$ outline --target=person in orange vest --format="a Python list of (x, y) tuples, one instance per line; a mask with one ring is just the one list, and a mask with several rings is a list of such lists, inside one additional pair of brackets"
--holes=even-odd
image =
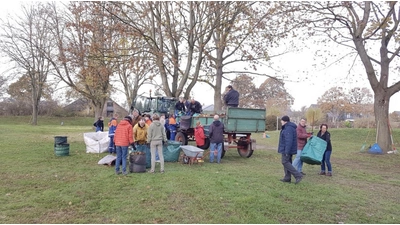
[(169, 123), (168, 127), (169, 125), (170, 135), (170, 140), (174, 141), (175, 139), (177, 127), (176, 124), (176, 120), (173, 114), (171, 114), (169, 118)]
[(145, 114), (147, 115), (144, 115), (145, 120), (147, 125), (150, 126), (152, 122), (152, 121), (149, 114)]

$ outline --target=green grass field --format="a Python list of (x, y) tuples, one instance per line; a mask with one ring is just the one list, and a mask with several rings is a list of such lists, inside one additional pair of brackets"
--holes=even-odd
[[(165, 166), (165, 174), (134, 173), (124, 177), (115, 175), (114, 168), (96, 164), (108, 153), (96, 154), (86, 154), (83, 133), (92, 131), (93, 118), (47, 118), (39, 117), (39, 126), (30, 126), (28, 117), (0, 117), (1, 166), (0, 177), (1, 186), (0, 197), (0, 223), (143, 223), (254, 223), (383, 223), (387, 224), (400, 223), (400, 162), (400, 154), (373, 155), (359, 151), (368, 135), (367, 147), (375, 142), (375, 131), (363, 129), (330, 129), (333, 148), (332, 159), (333, 177), (318, 176), (320, 166), (305, 164), (303, 171), (307, 174), (299, 185), (279, 182), (283, 175), (283, 171), (277, 151), (278, 131), (268, 132), (271, 138), (262, 138), (262, 134), (252, 134), (257, 141), (257, 149), (251, 158), (241, 158), (235, 150), (228, 150), (220, 165), (206, 162), (201, 166), (196, 164), (191, 166), (177, 162), (168, 162)], [(67, 136), (70, 144), (70, 156), (60, 157), (54, 155), (54, 136)], [(394, 139), (400, 138), (400, 130), (394, 130)]]

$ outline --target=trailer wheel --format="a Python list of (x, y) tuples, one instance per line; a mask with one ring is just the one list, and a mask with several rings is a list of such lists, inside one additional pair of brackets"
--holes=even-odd
[(201, 149), (206, 150), (210, 147), (210, 140), (207, 136), (206, 138), (203, 146), (197, 146)]
[(188, 140), (186, 135), (184, 133), (180, 132), (178, 132), (175, 137), (175, 141), (180, 142), (183, 144), (181, 145), (186, 145), (188, 144)]
[(182, 159), (182, 163), (185, 164), (189, 164), (189, 160), (190, 161), (189, 157), (188, 157), (185, 155), (183, 155)]
[(247, 141), (245, 137), (241, 137), (238, 142), (237, 144), (238, 148), (238, 152), (241, 157), (245, 157), (247, 158), (251, 157), (253, 153), (251, 141), (249, 144)]

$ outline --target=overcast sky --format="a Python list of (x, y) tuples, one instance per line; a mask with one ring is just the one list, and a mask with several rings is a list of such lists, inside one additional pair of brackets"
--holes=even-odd
[[(273, 59), (274, 65), (281, 68), (284, 72), (278, 72), (265, 69), (266, 73), (282, 78), (284, 77), (285, 86), (287, 90), (295, 99), (294, 105), (292, 107), (293, 110), (298, 110), (303, 106), (309, 106), (317, 103), (317, 99), (327, 90), (332, 87), (339, 86), (349, 89), (356, 87), (367, 87), (372, 91), (366, 77), (364, 68), (360, 66), (354, 68), (349, 72), (350, 66), (345, 64), (334, 65), (327, 68), (320, 65), (315, 65), (316, 61), (313, 58), (313, 54), (316, 49), (321, 49), (320, 46), (311, 45), (305, 47), (304, 51), (297, 53), (290, 53), (277, 59)], [(214, 90), (207, 85), (199, 85), (194, 88), (192, 92), (195, 98), (203, 104), (208, 105), (213, 103)], [(20, 2), (16, 1), (5, 1), (0, 8), (0, 12), (1, 18), (5, 18), (7, 13), (14, 14), (14, 12), (19, 10), (19, 6)], [(400, 93), (396, 93), (391, 99), (389, 112), (396, 111), (400, 111)], [(335, 46), (328, 46), (329, 50), (339, 54), (346, 50)], [(256, 78), (256, 85), (260, 85), (266, 78)], [(144, 90), (139, 90), (139, 93), (148, 92), (147, 86)], [(5, 70), (4, 65), (0, 67), (0, 74)], [(224, 81), (223, 87), (229, 83)]]

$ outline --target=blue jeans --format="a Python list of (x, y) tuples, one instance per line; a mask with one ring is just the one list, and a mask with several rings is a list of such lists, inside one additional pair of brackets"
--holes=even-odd
[(117, 151), (115, 150), (116, 148), (114, 144), (114, 136), (110, 136), (109, 139), (110, 137), (109, 148), (109, 154), (115, 153)]
[(128, 150), (128, 146), (116, 146), (117, 157), (116, 159), (115, 168), (116, 172), (119, 172), (120, 170), (120, 166), (122, 161), (122, 172), (125, 173), (126, 173), (127, 159)]
[(331, 152), (333, 151), (325, 151), (325, 152), (322, 159), (321, 164), (321, 171), (324, 172), (325, 172), (325, 164), (328, 170), (328, 172), (332, 172), (332, 169), (330, 161)]
[(175, 137), (177, 132), (176, 130), (176, 126), (174, 123), (173, 125), (171, 124), (169, 125), (170, 135), (170, 140), (175, 141)]
[(297, 153), (295, 158), (292, 164), (294, 167), (294, 168), (298, 170), (298, 172), (302, 172), (302, 169), (303, 163), (300, 158), (301, 156), (302, 150), (297, 150)]
[(210, 163), (213, 163), (214, 159), (214, 152), (216, 149), (218, 153), (217, 154), (217, 163), (220, 163), (221, 159), (222, 151), (222, 143), (211, 143), (210, 146)]

